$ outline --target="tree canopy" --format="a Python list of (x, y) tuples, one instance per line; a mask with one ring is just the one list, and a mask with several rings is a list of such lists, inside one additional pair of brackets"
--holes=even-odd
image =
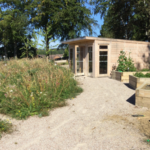
[[(0, 4), (1, 8), (0, 13), (0, 29), (1, 35), (0, 39), (4, 49), (6, 55), (10, 44), (13, 49), (11, 51), (15, 57), (18, 55), (18, 50), (19, 44), (21, 47), (25, 47), (25, 39), (27, 41), (33, 39), (32, 34), (34, 30), (39, 30), (43, 31), (44, 38), (46, 45), (46, 50), (49, 51), (49, 41), (56, 39), (65, 40), (81, 36), (81, 31), (86, 32), (87, 35), (92, 35), (93, 31), (91, 26), (96, 25), (96, 21), (91, 17), (91, 10), (87, 9), (85, 5), (84, 0), (18, 0), (0, 0)], [(25, 49), (21, 48), (22, 52), (25, 53)], [(27, 42), (30, 43), (32, 42)]]
[(94, 9), (94, 13), (96, 14), (100, 14), (101, 18), (104, 18), (104, 24), (102, 25), (100, 33), (102, 37), (118, 38), (123, 39), (129, 39), (133, 40), (150, 41), (150, 1), (148, 0), (91, 0), (91, 4), (95, 6)]
[[(64, 40), (80, 37), (83, 31), (87, 36), (94, 34), (93, 26), (97, 25), (97, 21), (92, 18), (92, 12), (88, 9), (86, 4), (88, 0), (0, 0), (0, 45), (3, 45), (0, 48), (0, 55), (4, 55), (10, 57), (19, 57), (26, 54), (32, 54), (34, 50), (35, 52), (37, 47), (30, 42), (36, 37), (32, 35), (34, 31), (37, 35), (41, 30), (44, 37), (45, 49), (47, 52), (50, 50), (49, 45), (50, 41), (54, 41), (55, 39)], [(137, 40), (146, 41), (150, 41), (150, 0), (90, 0), (89, 2), (94, 9), (94, 14), (100, 14), (100, 18), (104, 18), (104, 23), (101, 28), (100, 32), (100, 36), (103, 37), (125, 39)]]

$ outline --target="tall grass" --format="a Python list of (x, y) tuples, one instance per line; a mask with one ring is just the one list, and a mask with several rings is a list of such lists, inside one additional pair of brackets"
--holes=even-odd
[(65, 100), (69, 98), (74, 97), (83, 90), (77, 86), (77, 82), (72, 78), (73, 74), (68, 70), (59, 66), (55, 66), (53, 63), (49, 63), (42, 59), (29, 60), (23, 59), (21, 60), (14, 60), (7, 62), (7, 66), (3, 65), (0, 66), (0, 98), (1, 96), (0, 103), (0, 113), (11, 115), (11, 116), (16, 118), (21, 119), (28, 117), (28, 116), (37, 115), (41, 116), (48, 115), (48, 111), (46, 110), (56, 107), (60, 106), (65, 105)]

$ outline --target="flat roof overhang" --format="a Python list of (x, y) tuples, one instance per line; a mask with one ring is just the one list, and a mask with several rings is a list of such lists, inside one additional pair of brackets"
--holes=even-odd
[(77, 38), (65, 41), (61, 42), (63, 44), (77, 44), (82, 42), (86, 42), (89, 41), (94, 42), (95, 39), (92, 37), (79, 37), (81, 38)]
[(94, 42), (96, 40), (101, 41), (105, 41), (109, 42), (107, 41), (112, 42), (123, 42), (130, 43), (145, 44), (150, 44), (150, 42), (140, 41), (131, 40), (121, 39), (106, 38), (96, 37), (90, 37), (84, 36), (86, 37), (83, 37), (72, 39), (65, 41), (60, 42), (63, 44), (77, 44), (81, 42), (85, 42), (89, 41), (93, 42), (92, 41)]

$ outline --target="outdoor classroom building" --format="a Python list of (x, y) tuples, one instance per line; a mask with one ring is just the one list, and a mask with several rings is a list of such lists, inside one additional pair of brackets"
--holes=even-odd
[(134, 62), (136, 67), (139, 69), (148, 68), (149, 66), (148, 67), (150, 60), (150, 43), (148, 42), (139, 41), (127, 40), (116, 39), (106, 38), (92, 37), (88, 37), (84, 37), (78, 38), (65, 41), (62, 42), (62, 44), (68, 44), (69, 46), (69, 61), (70, 67), (76, 76), (77, 75), (82, 75), (96, 77), (106, 76), (110, 76), (110, 74), (114, 67), (118, 65), (117, 61), (121, 50), (123, 50), (127, 52), (127, 56), (129, 56), (129, 52), (131, 52), (130, 55)]

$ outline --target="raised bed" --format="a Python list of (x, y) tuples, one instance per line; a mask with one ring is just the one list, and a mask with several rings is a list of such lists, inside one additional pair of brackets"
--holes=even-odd
[[(150, 78), (145, 78), (141, 77), (143, 78), (136, 77), (132, 75), (129, 75), (129, 85), (134, 89), (135, 89), (139, 87), (145, 82), (150, 82)], [(143, 72), (141, 73), (145, 74), (148, 72)]]
[(146, 82), (144, 83), (136, 89), (136, 93), (135, 96), (136, 100), (135, 104), (138, 106), (146, 107), (150, 108), (150, 82)]
[[(129, 75), (132, 75), (136, 73), (137, 72), (122, 72), (116, 71), (112, 71), (111, 74), (111, 78), (122, 82), (125, 83), (129, 83)], [(141, 73), (147, 74), (145, 73), (150, 73), (150, 72), (147, 72), (145, 71)]]
[(122, 72), (116, 71), (112, 71), (111, 76), (111, 78), (125, 83), (129, 83), (129, 75), (132, 75), (136, 72)]

